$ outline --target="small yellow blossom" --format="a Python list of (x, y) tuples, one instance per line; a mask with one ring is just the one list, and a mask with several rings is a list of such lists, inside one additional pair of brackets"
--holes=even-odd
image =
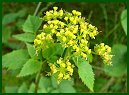
[[(66, 60), (66, 61), (62, 59), (64, 58), (59, 58), (61, 59), (57, 60), (57, 64), (55, 63), (56, 64), (51, 64), (49, 65), (51, 70), (52, 71), (48, 74), (51, 75), (55, 73), (58, 73), (58, 83), (63, 79), (70, 79), (73, 73), (73, 71), (74, 65), (70, 65), (72, 64), (68, 61), (70, 60)], [(57, 65), (58, 65), (60, 66), (57, 66)]]
[(111, 63), (111, 60), (113, 56), (114, 55), (110, 55), (111, 51), (111, 49), (108, 45), (104, 45), (104, 43), (102, 43), (98, 45), (98, 43), (94, 48), (95, 52), (99, 55), (100, 55), (103, 60), (103, 62), (109, 65), (111, 65), (112, 61)]
[(68, 21), (68, 17), (63, 18), (67, 21)]
[(62, 79), (63, 78), (63, 74), (61, 73), (59, 73), (58, 78), (58, 79)]
[(57, 36), (61, 36), (61, 35), (58, 31), (56, 35)]
[(63, 79), (65, 79), (65, 80), (70, 78), (70, 75), (68, 74), (66, 75), (64, 75)]
[(66, 37), (64, 35), (62, 39), (64, 43), (66, 41)]
[(59, 7), (53, 7), (53, 8), (55, 12), (58, 8)]
[(62, 16), (63, 16), (63, 12), (62, 8), (59, 12), (59, 15)]

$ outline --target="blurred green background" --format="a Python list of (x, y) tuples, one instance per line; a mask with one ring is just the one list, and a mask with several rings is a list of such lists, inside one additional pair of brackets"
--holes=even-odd
[[(95, 40), (91, 41), (91, 48), (95, 43), (99, 43), (103, 42), (108, 45), (112, 47), (112, 51), (113, 55), (115, 55), (112, 60), (113, 64), (113, 66), (107, 66), (103, 65), (101, 60), (96, 56), (95, 55), (92, 64), (95, 75), (95, 79), (94, 90), (96, 92), (104, 93), (102, 92), (117, 92), (126, 93), (127, 91), (127, 2), (113, 2), (101, 3), (81, 2), (67, 3), (59, 2), (61, 3), (55, 2), (42, 2), (42, 3), (39, 10), (37, 15), (42, 17), (44, 15), (45, 11), (47, 11), (53, 8), (53, 6), (56, 6), (65, 10), (70, 12), (73, 10), (77, 10), (81, 12), (83, 17), (85, 17), (89, 23), (96, 26), (100, 32), (98, 36), (97, 36)], [(15, 40), (12, 36), (13, 35), (22, 33), (22, 25), (26, 19), (29, 14), (33, 15), (38, 4), (38, 3), (33, 2), (25, 3), (3, 2), (2, 5), (2, 55), (3, 55), (17, 49), (25, 48), (25, 44), (23, 42)], [(11, 71), (5, 68), (2, 68), (2, 91), (3, 93), (14, 92), (33, 92), (34, 84), (34, 76), (22, 78), (17, 78), (16, 75), (19, 71)], [(89, 92), (88, 88), (82, 83), (78, 76), (76, 72), (75, 72), (73, 80), (71, 82), (67, 81), (63, 81), (59, 86), (56, 85), (53, 79), (54, 78), (42, 77), (40, 81), (40, 84), (41, 88), (45, 88), (40, 91), (45, 93), (62, 92), (62, 93), (69, 92)], [(45, 86), (41, 85), (44, 84)]]

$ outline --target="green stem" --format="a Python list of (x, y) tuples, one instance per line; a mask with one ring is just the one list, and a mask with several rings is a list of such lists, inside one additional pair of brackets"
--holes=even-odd
[(43, 65), (46, 61), (46, 60), (42, 62), (42, 65), (40, 70), (37, 74), (35, 81), (35, 92), (36, 94), (38, 90), (39, 82), (40, 80), (43, 67)]
[(64, 55), (64, 60), (67, 60), (68, 57), (70, 57), (70, 52), (71, 48), (69, 47), (68, 49), (67, 47)]
[(42, 8), (38, 15), (40, 15), (38, 16), (42, 15), (42, 12), (46, 11), (49, 7), (53, 5), (55, 2), (51, 2), (47, 4), (46, 7)]
[(102, 68), (95, 66), (92, 65), (93, 68), (99, 70), (104, 71)]
[(109, 31), (105, 38), (109, 38), (107, 37), (109, 36), (119, 27), (121, 23), (120, 22), (116, 24), (113, 29)]
[(88, 21), (90, 22), (91, 17), (93, 13), (93, 11), (91, 10), (88, 16)]
[(36, 16), (37, 13), (40, 7), (42, 2), (39, 2), (37, 6), (33, 15)]

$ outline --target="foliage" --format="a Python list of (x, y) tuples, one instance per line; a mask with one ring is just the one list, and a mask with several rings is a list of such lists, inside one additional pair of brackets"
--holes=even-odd
[(115, 44), (112, 48), (112, 52), (114, 55), (113, 60), (112, 58), (113, 66), (112, 67), (106, 66), (104, 66), (105, 72), (111, 76), (113, 76), (117, 77), (121, 76), (127, 72), (127, 67), (126, 69), (127, 65), (127, 59), (126, 61), (125, 57), (127, 54), (127, 46), (119, 44)]
[(121, 23), (126, 35), (127, 35), (127, 9), (125, 10), (121, 13)]
[(84, 83), (86, 85), (87, 85), (88, 88), (92, 91), (93, 91), (94, 79), (94, 74), (92, 68), (92, 66), (88, 63), (89, 62), (84, 59), (78, 58), (79, 57), (75, 58), (74, 59), (75, 63), (76, 63), (77, 68), (78, 66), (78, 70), (79, 76)]
[[(126, 92), (127, 76), (127, 48), (126, 44), (127, 42), (126, 38), (127, 34), (127, 8), (118, 10), (118, 6), (115, 2), (113, 11), (119, 12), (119, 19), (116, 18), (116, 22), (113, 22), (115, 24), (109, 24), (114, 20), (112, 16), (114, 16), (110, 12), (108, 8), (112, 8), (105, 3), (101, 4), (96, 3), (102, 9), (102, 13), (96, 15), (96, 10), (101, 10), (97, 8), (94, 11), (94, 4), (89, 7), (85, 8), (87, 4), (85, 3), (76, 3), (75, 6), (81, 6), (80, 8), (76, 7), (65, 7), (65, 5), (73, 5), (70, 3), (45, 3), (47, 4), (46, 8), (36, 9), (34, 14), (36, 14), (37, 9), (39, 11), (36, 17), (26, 13), (31, 12), (26, 10), (28, 5), (25, 10), (18, 10), (17, 12), (6, 14), (6, 12), (4, 13), (2, 21), (2, 43), (3, 47), (2, 54), (3, 52), (2, 61), (2, 84), (3, 82), (2, 91), (5, 93), (65, 93), (88, 92), (116, 92), (123, 91), (120, 89), (124, 88), (124, 92)], [(62, 10), (58, 10), (58, 7), (53, 7), (53, 4), (59, 7)], [(126, 35), (122, 34), (124, 30)], [(88, 15), (85, 11), (90, 13)], [(105, 24), (105, 28), (103, 25), (100, 24)], [(96, 17), (93, 17), (95, 13)], [(114, 32), (118, 30), (118, 33)], [(103, 62), (105, 64), (99, 64)], [(13, 82), (8, 81), (9, 79)], [(102, 30), (104, 32), (99, 32)], [(108, 14), (110, 13), (111, 17)], [(123, 85), (123, 81), (125, 82)], [(72, 11), (72, 13), (69, 12)]]

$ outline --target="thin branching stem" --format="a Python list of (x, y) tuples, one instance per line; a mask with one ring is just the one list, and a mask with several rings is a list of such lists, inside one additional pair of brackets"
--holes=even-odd
[(35, 93), (37, 93), (39, 85), (39, 82), (40, 80), (43, 67), (43, 65), (46, 61), (46, 60), (42, 62), (42, 65), (40, 70), (37, 74), (35, 81)]
[(39, 2), (37, 6), (33, 15), (36, 16), (36, 14), (37, 14), (42, 2)]

